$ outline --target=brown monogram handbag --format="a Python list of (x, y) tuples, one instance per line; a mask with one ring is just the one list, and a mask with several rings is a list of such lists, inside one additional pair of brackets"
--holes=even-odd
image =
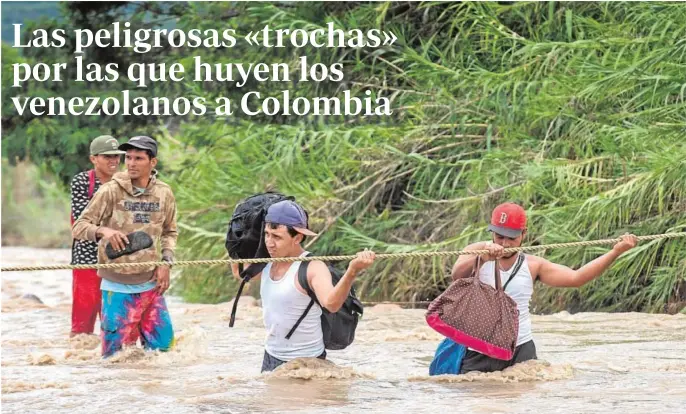
[(495, 273), (496, 289), (480, 281), (479, 276), (479, 270), (481, 266), (481, 256), (476, 261), (470, 277), (462, 278), (455, 281), (439, 296), (429, 305), (425, 320), (433, 329), (456, 342), (488, 356), (502, 360), (511, 360), (516, 346), (519, 324), (519, 312), (515, 301), (504, 292), (501, 281), (498, 260), (495, 264)]

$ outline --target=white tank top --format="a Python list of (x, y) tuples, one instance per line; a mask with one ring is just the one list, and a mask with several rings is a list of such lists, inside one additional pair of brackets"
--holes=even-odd
[(264, 324), (267, 332), (266, 337), (265, 350), (271, 355), (281, 360), (287, 361), (302, 357), (319, 357), (325, 349), (321, 324), (322, 309), (315, 303), (289, 340), (286, 336), (310, 303), (311, 298), (297, 289), (295, 284), (301, 262), (293, 262), (283, 277), (275, 282), (271, 277), (271, 263), (267, 264), (262, 272), (260, 291), (262, 303)]
[[(517, 345), (518, 346), (533, 339), (531, 327), (531, 320), (529, 310), (530, 299), (533, 293), (533, 280), (528, 263), (528, 259), (525, 257), (521, 267), (505, 289), (505, 293), (509, 296), (516, 302), (519, 312), (519, 327)], [(479, 277), (482, 282), (495, 287), (495, 261), (490, 261), (483, 264), (479, 272)], [(504, 286), (516, 266), (516, 260), (515, 264), (507, 271), (500, 270), (501, 282)]]

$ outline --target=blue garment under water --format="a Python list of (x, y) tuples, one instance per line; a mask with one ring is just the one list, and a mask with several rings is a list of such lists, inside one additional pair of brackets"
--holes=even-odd
[(466, 346), (459, 344), (448, 338), (445, 338), (438, 346), (433, 360), (430, 365), (429, 372), (429, 376), (450, 374), (453, 375), (458, 375), (460, 372), (462, 362), (467, 350)]

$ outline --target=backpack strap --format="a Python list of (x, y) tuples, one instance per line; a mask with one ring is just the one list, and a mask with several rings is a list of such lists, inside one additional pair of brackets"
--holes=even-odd
[(258, 263), (252, 265), (246, 269), (243, 269), (243, 265), (239, 263), (240, 276), (242, 280), (233, 303), (231, 314), (230, 318), (229, 327), (233, 327), (235, 322), (235, 318), (237, 311), (237, 305), (240, 298), (245, 285), (248, 282), (259, 273), (263, 270), (267, 263)]
[(307, 278), (307, 270), (309, 262), (305, 261), (306, 262), (301, 262), (298, 271), (298, 280), (300, 284), (306, 291), (308, 295), (311, 299), (308, 305), (305, 310), (291, 329), (286, 336), (286, 339), (290, 339), (290, 338), (300, 324), (304, 319), (314, 304), (316, 300), (316, 294), (312, 290), (309, 285)]
[[(298, 277), (298, 281), (301, 286), (312, 299), (318, 303), (316, 295), (310, 286), (307, 277), (307, 272), (310, 261), (301, 261), (299, 267), (297, 277)], [(306, 252), (300, 257), (304, 257), (310, 255), (310, 252)]]
[(233, 305), (230, 318), (229, 327), (233, 327), (235, 322), (235, 318), (237, 310), (237, 305), (239, 300), (241, 296), (242, 291), (246, 283), (246, 279), (243, 279), (235, 296)]
[[(524, 254), (520, 253), (516, 262), (514, 266), (514, 268), (510, 276), (507, 281), (503, 287), (503, 291), (505, 290), (507, 286), (517, 273), (520, 269), (524, 261)], [(497, 267), (497, 262), (496, 265)]]
[(298, 281), (303, 288), (306, 292), (314, 301), (318, 302), (316, 295), (310, 286), (308, 281), (307, 274), (308, 266), (310, 262), (306, 261), (301, 263), (298, 272)]
[(94, 193), (95, 181), (96, 176), (95, 175), (95, 171), (96, 170), (93, 169), (89, 170), (89, 183), (88, 196), (89, 200), (91, 199)]
[(311, 300), (310, 302), (303, 313), (298, 320), (291, 329), (286, 336), (286, 339), (290, 339), (290, 338), (300, 324), (304, 319), (314, 304), (314, 300)]

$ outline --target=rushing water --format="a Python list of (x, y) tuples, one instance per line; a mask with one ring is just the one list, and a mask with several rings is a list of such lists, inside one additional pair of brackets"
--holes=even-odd
[[(227, 327), (231, 303), (212, 305), (185, 304), (173, 297), (168, 299), (177, 338), (177, 349), (167, 353), (154, 353), (131, 347), (106, 362), (99, 357), (99, 338), (84, 336), (70, 339), (71, 271), (2, 273), (2, 412), (60, 412), (77, 413), (112, 412), (121, 408), (129, 412), (195, 413), (204, 412), (356, 412), (362, 409), (388, 413), (447, 412), (499, 413), (504, 412), (581, 412), (662, 413), (686, 412), (686, 315), (671, 315), (585, 313), (572, 315), (565, 313), (533, 317), (533, 328), (540, 361), (518, 365), (500, 373), (457, 376), (428, 377), (428, 367), (441, 336), (426, 326), (423, 310), (404, 310), (388, 304), (367, 308), (354, 344), (345, 351), (329, 351), (329, 361), (309, 360), (294, 361), (270, 375), (260, 375), (264, 333), (258, 302), (251, 298), (241, 298), (235, 328)], [(24, 248), (2, 248), (2, 264), (68, 263), (69, 251)], [(34, 294), (43, 304), (25, 294)]]

